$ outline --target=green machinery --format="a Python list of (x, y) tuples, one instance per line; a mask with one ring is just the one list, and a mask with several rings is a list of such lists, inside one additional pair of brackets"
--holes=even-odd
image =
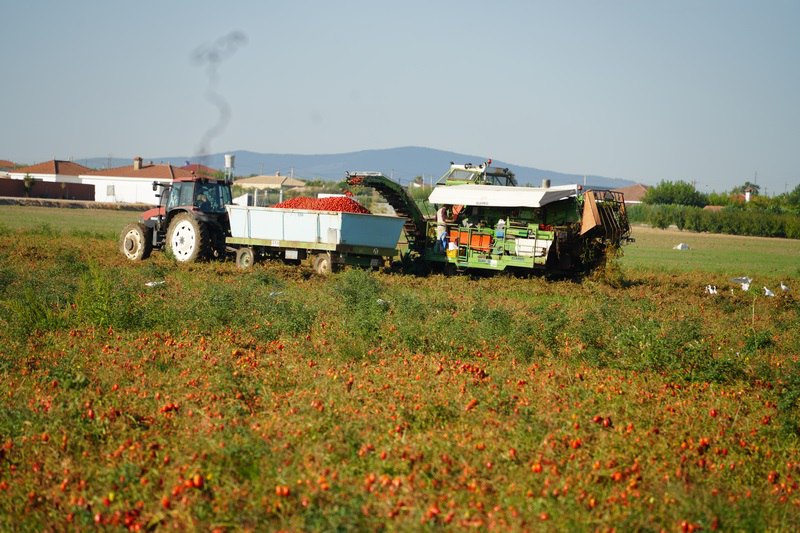
[(618, 192), (602, 190), (583, 190), (579, 185), (531, 187), (518, 187), (514, 174), (506, 168), (492, 167), (490, 161), (479, 165), (451, 163), (450, 169), (437, 183), (428, 200), (437, 210), (435, 219), (425, 218), (420, 209), (401, 186), (379, 173), (348, 173), (348, 183), (372, 187), (380, 193), (399, 215), (407, 219), (405, 227), (410, 253), (431, 266), (439, 266), (447, 270), (479, 270), (502, 271), (506, 270), (556, 272), (582, 272), (590, 270), (601, 264), (610, 248), (616, 247), (629, 238), (630, 229), (626, 215), (623, 195)]

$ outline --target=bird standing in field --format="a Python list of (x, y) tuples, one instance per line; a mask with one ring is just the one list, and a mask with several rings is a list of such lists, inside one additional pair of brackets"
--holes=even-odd
[(734, 283), (740, 284), (743, 291), (747, 291), (749, 290), (752, 279), (748, 277), (738, 277), (730, 279)]

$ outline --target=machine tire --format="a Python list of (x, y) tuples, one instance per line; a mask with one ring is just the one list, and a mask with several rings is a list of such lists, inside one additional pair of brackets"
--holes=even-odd
[(312, 261), (312, 265), (314, 270), (318, 275), (325, 276), (330, 275), (333, 271), (333, 264), (331, 255), (328, 253), (315, 254)]
[(174, 217), (169, 226), (166, 245), (177, 262), (190, 263), (207, 257), (209, 253), (209, 245), (208, 232), (206, 226), (198, 221), (190, 213), (180, 213)]
[(255, 261), (255, 257), (253, 249), (249, 247), (244, 247), (238, 249), (236, 253), (236, 264), (238, 268), (246, 270), (252, 268)]
[(152, 250), (152, 229), (148, 228), (143, 223), (132, 223), (125, 226), (122, 231), (120, 238), (120, 250), (125, 257), (133, 261), (138, 261), (146, 259), (150, 254)]

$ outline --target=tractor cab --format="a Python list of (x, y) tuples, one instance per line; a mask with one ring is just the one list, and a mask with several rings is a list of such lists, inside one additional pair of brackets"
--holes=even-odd
[(162, 204), (167, 214), (177, 208), (190, 209), (195, 209), (207, 214), (225, 214), (225, 205), (232, 203), (232, 199), (230, 185), (223, 181), (192, 178), (187, 180), (175, 180), (172, 185), (167, 188), (162, 195)]

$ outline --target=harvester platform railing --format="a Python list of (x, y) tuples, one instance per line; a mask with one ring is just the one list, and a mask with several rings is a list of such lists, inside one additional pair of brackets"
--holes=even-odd
[(625, 206), (623, 193), (617, 191), (603, 190), (589, 190), (584, 195), (584, 211), (581, 234), (586, 234), (596, 227), (604, 238), (617, 243), (629, 236), (630, 227)]

